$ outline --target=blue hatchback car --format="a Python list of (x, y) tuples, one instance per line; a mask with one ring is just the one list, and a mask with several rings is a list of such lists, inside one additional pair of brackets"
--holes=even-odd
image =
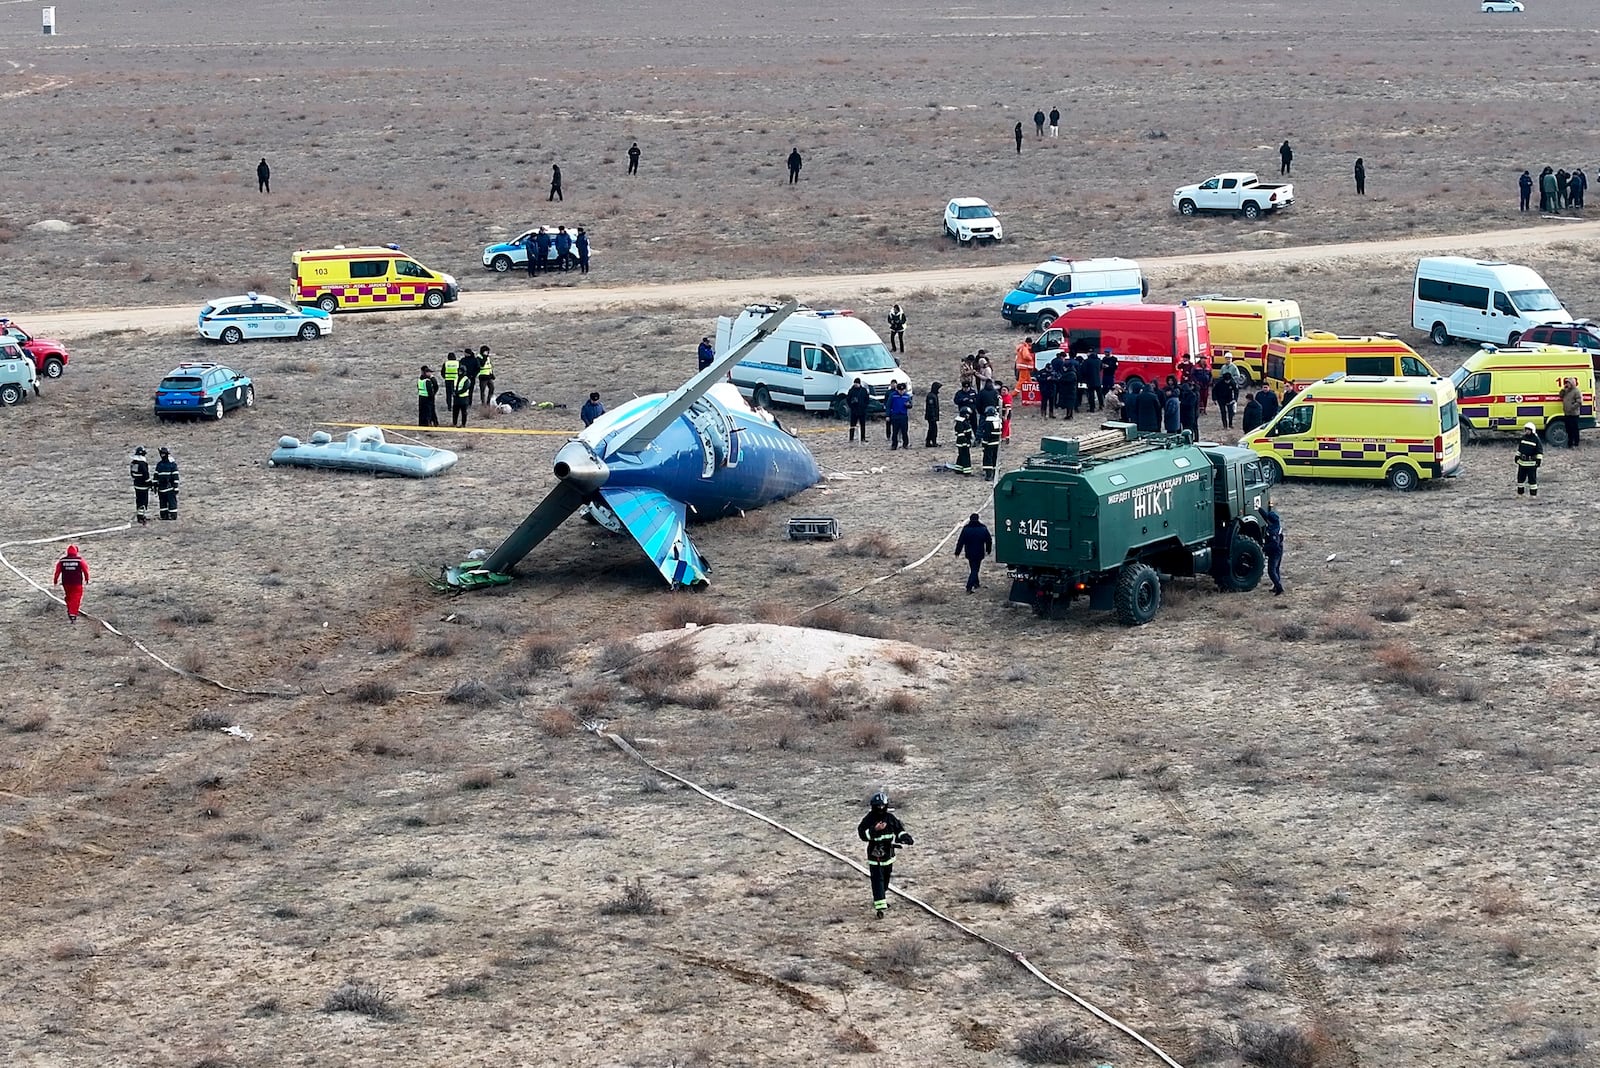
[(252, 408), (255, 400), (252, 379), (219, 363), (183, 363), (166, 374), (155, 392), (154, 413), (163, 421), (180, 416), (205, 417), (221, 420), (227, 410), (241, 407)]

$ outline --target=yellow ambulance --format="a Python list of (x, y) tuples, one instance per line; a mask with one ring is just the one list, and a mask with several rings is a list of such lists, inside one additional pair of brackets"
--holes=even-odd
[(1394, 489), (1411, 490), (1426, 480), (1453, 476), (1459, 467), (1461, 447), (1458, 407), (1454, 388), (1448, 379), (1364, 376), (1335, 374), (1308, 386), (1267, 425), (1247, 433), (1239, 442), (1270, 461), (1267, 466), (1269, 478), (1319, 478), (1385, 481)]
[(1301, 337), (1272, 339), (1266, 348), (1264, 378), (1271, 388), (1279, 391), (1292, 384), (1297, 390), (1335, 373), (1366, 377), (1440, 377), (1437, 371), (1411, 348), (1391, 334), (1368, 336), (1342, 336), (1323, 331), (1313, 331)]
[(1568, 444), (1560, 393), (1564, 379), (1575, 377), (1582, 395), (1579, 430), (1595, 428), (1595, 381), (1591, 354), (1581, 349), (1566, 346), (1536, 345), (1499, 348), (1488, 344), (1470, 358), (1450, 377), (1458, 395), (1462, 424), (1468, 440), (1477, 432), (1501, 432), (1521, 435), (1524, 425), (1532, 421), (1552, 448)]
[(296, 251), (292, 258), (292, 290), (296, 304), (315, 305), (328, 312), (353, 309), (426, 307), (432, 310), (459, 299), (460, 289), (454, 276), (432, 270), (393, 245), (369, 247), (344, 247)]
[(1252, 383), (1262, 382), (1264, 358), (1268, 343), (1274, 338), (1299, 336), (1303, 330), (1299, 305), (1296, 301), (1271, 298), (1245, 298), (1209, 294), (1189, 300), (1204, 309), (1210, 329), (1211, 350), (1214, 366), (1220, 366), (1228, 354), (1233, 354), (1235, 364), (1245, 371)]

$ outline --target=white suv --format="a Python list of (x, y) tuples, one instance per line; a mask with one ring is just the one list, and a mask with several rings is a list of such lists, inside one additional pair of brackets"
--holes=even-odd
[(31, 358), (12, 339), (0, 337), (0, 407), (15, 405), (27, 399), (30, 391), (36, 396), (39, 392), (37, 371)]
[(964, 245), (978, 239), (999, 242), (1003, 239), (1003, 229), (1000, 221), (985, 200), (972, 197), (959, 197), (949, 201), (944, 212), (944, 232)]

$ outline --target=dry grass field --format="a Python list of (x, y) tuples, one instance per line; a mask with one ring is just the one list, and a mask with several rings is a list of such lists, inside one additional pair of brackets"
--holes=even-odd
[[(1594, 673), (1600, 606), (1592, 585), (1594, 446), (1549, 457), (1537, 503), (1514, 499), (1507, 444), (1472, 446), (1461, 478), (1405, 496), (1367, 487), (1297, 483), (1275, 491), (1290, 534), (1283, 599), (1173, 582), (1157, 622), (1133, 631), (1086, 610), (1049, 623), (1006, 605), (999, 569), (969, 598), (949, 556), (854, 593), (924, 554), (986, 497), (984, 485), (928, 470), (948, 452), (851, 447), (832, 421), (794, 419), (833, 479), (789, 503), (694, 531), (715, 578), (706, 592), (668, 594), (636, 550), (574, 520), (529, 558), (517, 585), (466, 599), (433, 594), (425, 576), (509, 531), (549, 486), (549, 463), (590, 387), (615, 398), (680, 382), (715, 309), (682, 306), (568, 317), (469, 319), (453, 311), (343, 317), (328, 340), (215, 349), (187, 336), (116, 332), (70, 339), (75, 362), (41, 399), (4, 412), (11, 477), (0, 542), (119, 525), (131, 512), (124, 460), (132, 444), (171, 444), (184, 467), (183, 520), (82, 539), (95, 576), (85, 606), (186, 670), (271, 695), (241, 695), (167, 672), (122, 639), (62, 612), (9, 573), (0, 711), (0, 881), (10, 965), (0, 987), (0, 1048), (15, 1065), (1130, 1065), (1158, 1063), (995, 952), (903, 904), (874, 924), (864, 877), (643, 767), (581, 724), (602, 722), (655, 763), (853, 856), (862, 798), (883, 784), (917, 838), (896, 873), (906, 888), (1028, 958), (1189, 1065), (1317, 1067), (1595, 1064)], [(27, 309), (171, 301), (281, 283), (294, 244), (395, 238), (476, 286), (475, 245), (533, 219), (558, 144), (574, 223), (594, 221), (609, 281), (949, 263), (934, 233), (940, 201), (959, 186), (1007, 206), (1020, 258), (1068, 246), (1141, 254), (1504, 226), (1515, 172), (1494, 154), (1550, 158), (1591, 138), (1588, 43), (1545, 6), (1511, 21), (1439, 1), (1379, 8), (1338, 1), (1305, 9), (1241, 3), (857, 12), (594, 8), (530, 26), (494, 11), (471, 23), (431, 6), (222, 4), (220, 16), (62, 10), (67, 37), (38, 41), (35, 8), (0, 6), (0, 130), (45, 158), (6, 180), (6, 306)], [(274, 439), (331, 421), (410, 421), (414, 367), (468, 341), (495, 347), (502, 387), (570, 407), (476, 421), (551, 436), (437, 435), (463, 459), (446, 477), (417, 483), (267, 468)], [(1406, 330), (1408, 260), (1169, 272), (1153, 279), (1152, 300), (1223, 290), (1295, 297), (1312, 327), (1398, 331), (1445, 371), (1465, 356)], [(961, 354), (1012, 347), (991, 292), (888, 292), (865, 278), (856, 309), (876, 319), (897, 299), (913, 311), (906, 366), (916, 382), (952, 381)], [(1169, 216), (1169, 186), (1219, 166), (1267, 166), (1282, 135), (1299, 145), (1303, 205), (1265, 227)], [(223, 358), (256, 377), (259, 404), (218, 424), (158, 425), (148, 412), (154, 381), (184, 358)], [(1017, 101), (1030, 113), (1046, 77), (1074, 91), (1064, 140), (1007, 157)], [(1591, 311), (1600, 271), (1590, 244), (1523, 253), (1575, 310)], [(836, 515), (847, 536), (835, 545), (785, 542), (785, 517)], [(709, 626), (690, 666), (651, 649), (688, 622)], [(17, 568), (46, 583), (59, 543), (4, 549)], [(791, 663), (748, 653), (771, 625), (798, 625)], [(793, 141), (809, 154), (800, 188), (783, 188), (780, 158)], [(1005, 462), (1017, 463), (1046, 425), (1024, 412)], [(1355, 203), (1344, 170), (1365, 154), (1375, 197)], [(637, 187), (624, 184), (621, 153), (636, 135), (647, 151)], [(270, 207), (248, 184), (261, 153), (277, 168)], [(37, 217), (75, 222), (66, 235), (27, 229)]]

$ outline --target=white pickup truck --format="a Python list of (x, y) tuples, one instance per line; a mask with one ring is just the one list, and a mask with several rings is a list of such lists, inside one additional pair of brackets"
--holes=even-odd
[(1262, 214), (1290, 205), (1293, 200), (1293, 187), (1291, 183), (1270, 184), (1262, 183), (1254, 172), (1229, 172), (1216, 175), (1200, 183), (1175, 189), (1172, 200), (1174, 208), (1183, 216), (1192, 216), (1201, 211), (1223, 211), (1241, 214), (1248, 219), (1258, 219)]

